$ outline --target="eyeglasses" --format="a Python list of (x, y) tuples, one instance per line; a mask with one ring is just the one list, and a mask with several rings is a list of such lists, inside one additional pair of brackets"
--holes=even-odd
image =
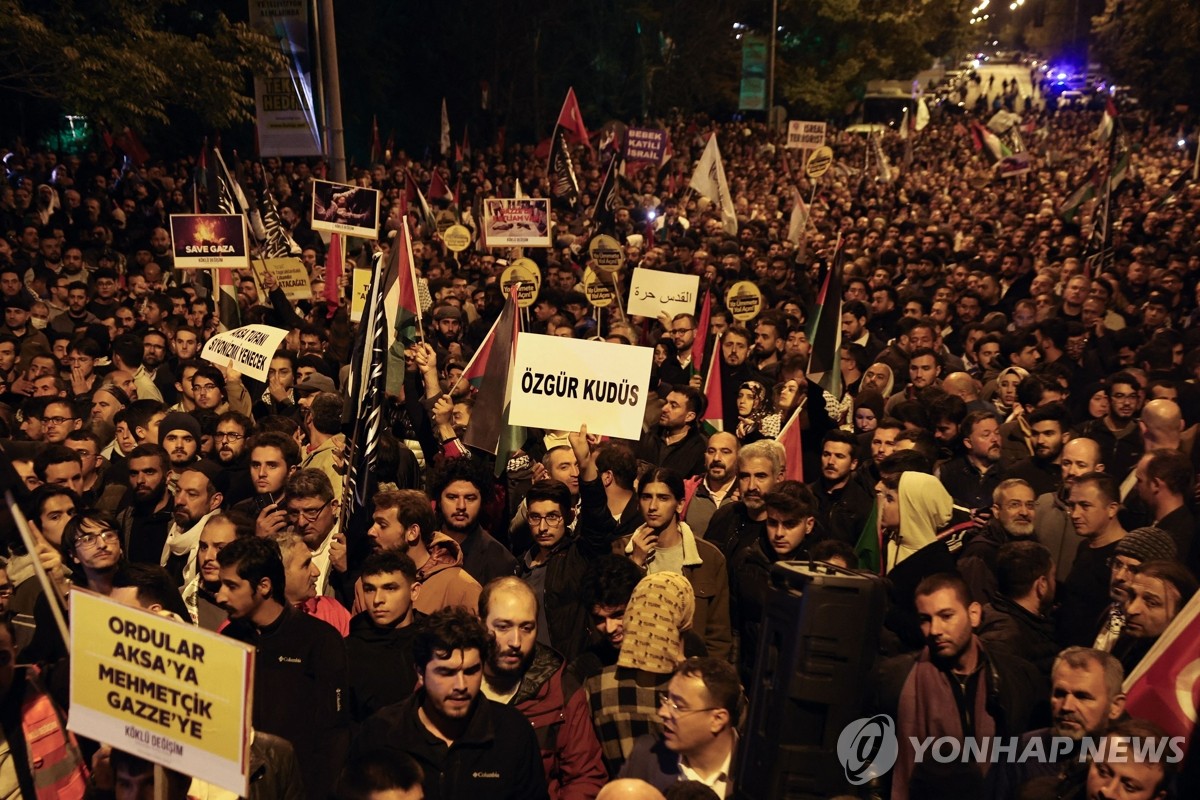
[(558, 512), (552, 512), (544, 515), (536, 514), (528, 514), (527, 519), (531, 527), (536, 527), (544, 522), (551, 526), (556, 526), (562, 522), (564, 518), (562, 514)]
[(316, 521), (325, 508), (329, 506), (332, 501), (332, 499), (322, 504), (320, 507), (313, 509), (303, 509), (299, 510), (291, 509), (284, 510), (285, 517), (289, 520), (296, 520), (301, 517), (307, 521), (312, 522)]
[(97, 533), (87, 533), (79, 535), (76, 541), (77, 545), (83, 547), (95, 547), (101, 541), (108, 543), (117, 541), (119, 537), (115, 531), (107, 530)]
[(245, 438), (244, 434), (229, 432), (218, 432), (214, 435), (214, 439), (220, 441), (225, 440), (234, 441), (238, 441)]
[(718, 710), (716, 707), (712, 707), (695, 709), (681, 709), (670, 697), (668, 693), (664, 692), (657, 692), (658, 708), (666, 707), (673, 715), (681, 715)]
[(56, 426), (65, 424), (68, 422), (74, 422), (76, 418), (72, 417), (47, 417), (43, 418), (43, 425), (52, 425)]
[(193, 383), (194, 392), (205, 392), (216, 391), (217, 387), (214, 383), (203, 384)]

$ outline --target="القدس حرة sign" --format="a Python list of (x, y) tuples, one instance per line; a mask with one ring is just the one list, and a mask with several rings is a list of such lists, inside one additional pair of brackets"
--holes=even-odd
[(248, 787), (250, 729), (254, 649), (235, 640), (85, 591), (71, 592), (70, 730), (244, 796)]

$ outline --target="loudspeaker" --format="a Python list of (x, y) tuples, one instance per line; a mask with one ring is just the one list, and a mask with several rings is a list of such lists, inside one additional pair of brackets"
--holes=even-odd
[(852, 791), (836, 752), (837, 739), (845, 725), (863, 716), (870, 671), (875, 660), (885, 607), (884, 584), (876, 577), (823, 563), (805, 562), (780, 562), (773, 567), (753, 685), (747, 687), (751, 700), (747, 730), (742, 740), (735, 783), (735, 797), (746, 800), (814, 800)]

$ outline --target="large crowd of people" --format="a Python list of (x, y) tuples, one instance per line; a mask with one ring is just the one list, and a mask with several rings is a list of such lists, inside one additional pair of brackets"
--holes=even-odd
[[(860, 791), (897, 798), (1186, 797), (1197, 788), (1175, 762), (1077, 758), (1070, 747), (1039, 763), (933, 764), (916, 756), (910, 737), (1156, 737), (1162, 730), (1125, 712), (1122, 684), (1197, 591), (1196, 433), (1200, 428), (1200, 195), (1173, 127), (1145, 115), (1117, 122), (1131, 166), (1106, 197), (1118, 150), (1097, 140), (1098, 113), (1028, 110), (1022, 123), (1033, 169), (1004, 179), (973, 145), (966, 118), (942, 111), (908, 142), (890, 133), (882, 142), (830, 128), (835, 167), (812, 182), (801, 153), (759, 123), (678, 116), (664, 120), (672, 150), (662, 164), (625, 164), (612, 223), (592, 215), (612, 146), (574, 148), (581, 195), (574, 209), (555, 201), (552, 249), (527, 249), (543, 276), (523, 331), (655, 349), (644, 432), (638, 442), (538, 429), (503, 463), (461, 444), (473, 415), (497, 415), (460, 376), (505, 304), (498, 277), (515, 253), (475, 246), (454, 254), (437, 233), (452, 220), (476, 226), (476, 198), (548, 195), (547, 167), (532, 145), (493, 146), (430, 162), (398, 153), (353, 174), (353, 183), (382, 191), (381, 233), (331, 271), (325, 239), (310, 226), (312, 184), (325, 165), (286, 159), (230, 162), (251, 203), (268, 192), (309, 276), (313, 299), (293, 302), (263, 268), (237, 273), (238, 321), (221, 317), (207, 272), (174, 268), (168, 218), (206, 200), (194, 159), (154, 159), (137, 167), (102, 149), (79, 157), (14, 147), (0, 191), (0, 465), (34, 534), (32, 553), (8, 524), (0, 596), (8, 622), (0, 636), (0, 717), (13, 757), (0, 763), (5, 796), (140, 796), (150, 765), (50, 725), (65, 757), (35, 758), (28, 723), (48, 702), (69, 713), (60, 668), (68, 654), (50, 612), (77, 586), (238, 639), (256, 647), (250, 798), (733, 798), (747, 706), (756, 688), (772, 569), (782, 561), (819, 561), (884, 582), (888, 605), (875, 664), (863, 664), (862, 713), (890, 713), (901, 735), (897, 767)], [(388, 254), (408, 213), (425, 327), (423, 339), (392, 362), (367, 524), (342, 528), (354, 325), (350, 320), (353, 266)], [(625, 287), (633, 266), (696, 274), (715, 300), (711, 312), (644, 318), (590, 305), (581, 283), (596, 232), (621, 242)], [(289, 331), (263, 382), (200, 358), (205, 343), (221, 329), (255, 321)], [(810, 353), (833, 344), (809, 333), (823, 284), (839, 264), (843, 296), (822, 298), (826, 314), (840, 308), (839, 381), (809, 379)], [(693, 166), (715, 132), (735, 205), (737, 233), (726, 229), (719, 204), (688, 188)], [(726, 288), (750, 279), (765, 296), (761, 314), (743, 323), (721, 306)], [(427, 187), (434, 171), (459, 192), (422, 213), (408, 186)], [(804, 463), (790, 466), (778, 435), (797, 416)], [(708, 368), (720, 370), (723, 419), (706, 421)], [(171, 773), (168, 797), (219, 795)], [(1089, 178), (1101, 188), (1077, 210), (1066, 201)]]

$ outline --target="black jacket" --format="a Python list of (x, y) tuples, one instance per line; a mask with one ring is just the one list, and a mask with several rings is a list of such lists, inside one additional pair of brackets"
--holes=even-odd
[(992, 652), (1002, 651), (1025, 660), (1032, 664), (1045, 679), (1049, 680), (1054, 661), (1060, 649), (1055, 639), (1054, 619), (1043, 615), (1036, 615), (1001, 594), (984, 607), (981, 624), (977, 630), (977, 635)]
[(428, 731), (417, 715), (425, 696), (422, 689), (407, 700), (383, 709), (365, 722), (352, 748), (355, 754), (402, 752), (414, 758), (424, 771), (423, 788), (427, 800), (549, 800), (539, 748), (531, 725), (520, 711), (479, 696), (470, 714), (466, 732), (451, 747)]
[[(580, 481), (581, 516), (573, 536), (570, 532), (550, 553), (545, 564), (544, 595), (539, 601), (545, 612), (552, 647), (570, 661), (586, 648), (590, 622), (589, 611), (580, 601), (580, 588), (591, 563), (597, 557), (610, 553), (616, 525), (608, 509), (604, 488), (599, 481)], [(518, 574), (523, 578), (533, 571), (523, 559), (519, 565)]]
[(415, 663), (412, 656), (412, 644), (417, 628), (417, 612), (411, 624), (405, 627), (383, 628), (373, 622), (369, 612), (364, 611), (351, 618), (349, 635), (344, 639), (349, 669), (349, 704), (351, 717), (357, 723), (363, 722), (372, 714), (387, 706), (403, 701), (411, 695), (416, 685)]
[(818, 530), (814, 531), (817, 539), (835, 539), (854, 546), (860, 537), (867, 519), (873, 506), (874, 498), (852, 474), (844, 487), (831, 493), (825, 487), (825, 482), (822, 477), (809, 485), (817, 500), (818, 505), (816, 518)]
[(652, 465), (673, 469), (686, 478), (704, 472), (704, 456), (708, 440), (694, 428), (689, 428), (687, 435), (681, 440), (673, 444), (666, 444), (657, 426), (644, 434), (638, 445), (636, 453), (638, 459)]
[(254, 728), (286, 738), (293, 746), (303, 774), (307, 796), (313, 800), (323, 800), (331, 793), (344, 760), (349, 734), (346, 704), (347, 690), (347, 667), (345, 649), (337, 631), (330, 624), (286, 606), (277, 621), (260, 630), (242, 620), (234, 620), (224, 630), (225, 635), (256, 646)]

